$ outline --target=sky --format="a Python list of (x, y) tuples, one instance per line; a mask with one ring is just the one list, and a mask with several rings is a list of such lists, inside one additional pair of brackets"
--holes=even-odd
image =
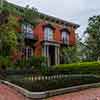
[(38, 11), (54, 16), (62, 19), (76, 23), (80, 25), (80, 29), (79, 27), (76, 32), (78, 32), (81, 37), (82, 37), (85, 30), (88, 24), (88, 18), (94, 15), (99, 15), (100, 13), (100, 0), (7, 0), (7, 1), (17, 4), (21, 6), (24, 6), (28, 4), (29, 5), (32, 7), (34, 7), (38, 9)]

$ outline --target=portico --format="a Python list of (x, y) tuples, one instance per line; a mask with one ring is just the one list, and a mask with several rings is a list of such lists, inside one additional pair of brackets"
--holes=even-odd
[(60, 45), (56, 43), (48, 42), (43, 42), (42, 51), (42, 56), (48, 57), (47, 58), (47, 64), (48, 66), (53, 65), (61, 64), (60, 63), (60, 58), (59, 60), (60, 56), (59, 52), (60, 46)]

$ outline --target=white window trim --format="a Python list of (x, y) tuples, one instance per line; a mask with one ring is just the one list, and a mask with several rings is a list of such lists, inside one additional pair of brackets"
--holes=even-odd
[(44, 30), (44, 39), (47, 40), (53, 40), (53, 29), (49, 27), (45, 27)]
[(63, 42), (69, 44), (69, 33), (66, 31), (62, 31), (61, 34), (61, 38)]

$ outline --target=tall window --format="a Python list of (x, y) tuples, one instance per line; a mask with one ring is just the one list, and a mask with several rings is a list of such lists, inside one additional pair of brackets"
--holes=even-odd
[(25, 47), (27, 48), (22, 48), (22, 52), (24, 57), (27, 59), (33, 55), (33, 49), (29, 47)]
[(32, 25), (30, 24), (22, 24), (22, 32), (23, 32), (25, 37), (27, 38), (31, 38), (29, 39), (33, 38), (33, 32)]
[(68, 43), (69, 37), (69, 33), (66, 31), (62, 31), (62, 40), (64, 43)]
[(53, 40), (53, 29), (49, 27), (45, 27), (44, 31), (45, 35), (45, 39), (48, 40)]

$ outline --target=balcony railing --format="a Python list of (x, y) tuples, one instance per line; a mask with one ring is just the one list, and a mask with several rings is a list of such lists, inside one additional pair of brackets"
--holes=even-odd
[(24, 33), (24, 37), (28, 39), (34, 39), (35, 38), (33, 33)]

